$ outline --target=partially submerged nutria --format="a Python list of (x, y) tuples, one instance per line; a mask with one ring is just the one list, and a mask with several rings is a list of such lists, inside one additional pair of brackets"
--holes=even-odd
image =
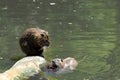
[(44, 57), (42, 53), (43, 51), (43, 47), (45, 46), (49, 46), (50, 43), (49, 40), (48, 32), (42, 29), (38, 28), (30, 28), (26, 30), (25, 30), (19, 40), (19, 43), (22, 50), (27, 56), (39, 56)]
[(63, 59), (57, 58), (52, 60), (51, 64), (47, 64), (47, 60), (46, 62), (45, 58), (38, 56), (32, 56), (28, 57), (25, 57), (22, 59), (18, 61), (8, 70), (2, 73), (0, 73), (0, 80), (44, 80), (46, 79), (42, 79), (42, 75), (40, 74), (46, 74), (56, 76), (56, 75), (68, 73), (74, 70), (76, 70), (74, 69), (78, 66), (78, 62), (73, 58), (69, 57), (62, 60)]
[(44, 45), (45, 46), (49, 46), (50, 43), (49, 42), (48, 33), (44, 30), (37, 28), (32, 28), (25, 30), (25, 31), (20, 38), (19, 42), (22, 50), (24, 51), (27, 56), (31, 56), (29, 57), (25, 57), (22, 59), (18, 61), (8, 70), (2, 73), (0, 73), (0, 80), (45, 80), (43, 77), (42, 79), (40, 74), (44, 73), (42, 72), (49, 74), (60, 74), (70, 72), (74, 70), (78, 65), (78, 62), (73, 58), (69, 57), (62, 60), (63, 59), (57, 58), (52, 60), (51, 63), (52, 64), (48, 64), (46, 60), (45, 61), (45, 57), (44, 59), (42, 54), (43, 50)]
[(62, 74), (69, 73), (76, 69), (76, 68), (78, 65), (78, 63), (76, 59), (71, 57), (68, 57), (64, 59), (58, 58), (53, 59), (51, 64), (53, 65), (48, 66), (48, 70), (47, 68), (45, 72), (49, 73), (50, 75), (50, 73), (54, 74), (52, 73), (57, 74)]
[(46, 61), (43, 57), (37, 56), (32, 56), (28, 57), (25, 57), (15, 63), (11, 68), (6, 71), (2, 73), (0, 73), (0, 80), (41, 80), (38, 78), (42, 78), (41, 77), (40, 73), (42, 73), (41, 69), (42, 67), (46, 67)]

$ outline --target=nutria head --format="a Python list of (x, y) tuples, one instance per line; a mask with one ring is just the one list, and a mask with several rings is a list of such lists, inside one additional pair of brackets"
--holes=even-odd
[(48, 73), (62, 74), (66, 73), (73, 72), (73, 70), (75, 70), (78, 65), (78, 63), (76, 59), (71, 57), (68, 57), (64, 59), (58, 58), (56, 58), (52, 60), (50, 65), (47, 66)]
[(49, 40), (48, 32), (42, 29), (38, 28), (30, 28), (26, 30), (25, 30), (21, 36), (19, 40), (19, 43), (22, 50), (27, 56), (42, 56), (43, 57), (42, 53), (43, 51), (43, 47), (45, 46), (49, 46), (50, 43)]

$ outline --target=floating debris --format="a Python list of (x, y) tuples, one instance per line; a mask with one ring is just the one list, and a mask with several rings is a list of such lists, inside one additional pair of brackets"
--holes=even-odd
[(43, 2), (40, 2), (40, 4), (43, 4)]
[(67, 24), (71, 25), (74, 23), (70, 22)]
[(75, 10), (73, 10), (73, 12), (78, 12)]
[(38, 9), (41, 7), (38, 7), (40, 6), (36, 7)]
[(64, 23), (60, 22), (58, 23), (61, 25)]
[(63, 47), (62, 43), (60, 46), (61, 47)]
[(2, 10), (7, 10), (9, 8), (7, 7), (3, 7)]
[(19, 39), (19, 37), (14, 37), (17, 39)]
[(33, 2), (36, 2), (36, 0), (33, 0)]
[(54, 5), (56, 5), (56, 3), (48, 3), (53, 6)]
[(4, 57), (0, 57), (0, 60), (4, 59), (2, 58)]
[(51, 19), (47, 17), (48, 18), (44, 18), (47, 20)]
[(93, 15), (92, 17), (89, 18), (94, 19)]

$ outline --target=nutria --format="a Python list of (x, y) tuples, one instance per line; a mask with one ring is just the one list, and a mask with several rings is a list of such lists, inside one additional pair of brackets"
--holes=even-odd
[(25, 57), (16, 62), (11, 68), (2, 73), (0, 73), (0, 80), (41, 80), (38, 78), (42, 78), (41, 77), (40, 73), (42, 73), (41, 68), (46, 66), (47, 63), (46, 62), (45, 58), (38, 56), (31, 56), (29, 57)]
[(16, 62), (11, 68), (6, 71), (2, 73), (0, 73), (0, 80), (49, 80), (41, 77), (44, 77), (40, 75), (43, 74), (41, 75), (45, 74), (53, 76), (51, 75), (55, 76), (58, 75), (72, 72), (76, 67), (77, 67), (78, 63), (74, 58), (69, 57), (62, 60), (63, 59), (57, 58), (53, 59), (49, 65), (46, 60), (45, 59), (45, 58), (38, 56), (31, 56), (29, 57), (25, 57)]
[(26, 55), (27, 56), (39, 56), (44, 57), (42, 53), (43, 51), (43, 47), (45, 46), (49, 46), (50, 43), (49, 40), (48, 32), (42, 29), (38, 28), (30, 28), (26, 30), (25, 30), (21, 36), (19, 40), (19, 43), (22, 50)]
[(64, 59), (58, 58), (53, 59), (51, 64), (53, 65), (48, 66), (48, 68), (46, 72), (51, 73), (58, 74), (62, 74), (69, 73), (76, 69), (76, 68), (78, 65), (78, 63), (76, 59), (71, 57), (68, 57)]

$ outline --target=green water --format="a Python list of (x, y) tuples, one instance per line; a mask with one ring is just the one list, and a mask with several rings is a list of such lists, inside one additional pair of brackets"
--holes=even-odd
[(18, 41), (21, 34), (25, 29), (32, 27), (39, 27), (48, 31), (50, 35), (51, 43), (50, 47), (46, 50), (44, 55), (47, 59), (51, 59), (57, 57), (64, 58), (70, 56), (76, 58), (79, 62), (79, 66), (78, 66), (76, 71), (72, 73), (59, 76), (54, 79), (49, 79), (52, 80), (120, 80), (120, 25), (120, 1), (118, 0), (1, 0), (0, 3), (0, 72), (2, 72), (10, 68), (17, 60), (17, 59), (25, 56), (20, 49)]

